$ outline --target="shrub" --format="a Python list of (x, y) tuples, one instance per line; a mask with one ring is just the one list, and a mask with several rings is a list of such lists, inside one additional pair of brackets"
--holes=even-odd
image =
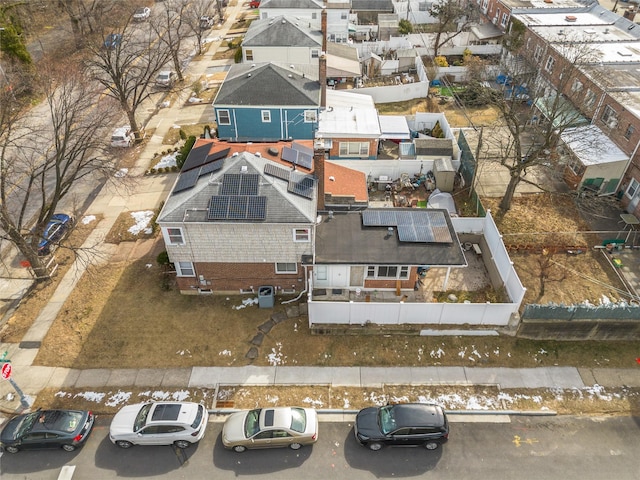
[(434, 60), (436, 64), (440, 67), (448, 67), (449, 65), (447, 60), (446, 57), (442, 56), (436, 56)]
[(242, 61), (242, 50), (243, 49), (239, 48), (235, 51), (234, 58), (234, 62), (237, 63), (241, 63)]
[(152, 174), (156, 174), (157, 173), (157, 169), (154, 167), (155, 168), (151, 168), (149, 172)]
[(166, 250), (159, 253), (156, 260), (159, 266), (165, 266), (170, 263), (168, 254)]
[(187, 136), (184, 130), (180, 129), (179, 131), (179, 135), (181, 140), (186, 140), (187, 138)]
[(196, 140), (196, 136), (189, 136), (185, 142), (185, 143), (181, 148), (177, 156), (176, 157), (176, 161), (178, 168), (182, 168), (186, 159)]

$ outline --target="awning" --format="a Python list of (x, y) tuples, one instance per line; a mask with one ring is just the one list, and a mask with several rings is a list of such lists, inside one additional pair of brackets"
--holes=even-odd
[(357, 30), (357, 26), (355, 24), (349, 23), (348, 25), (348, 29), (349, 33), (355, 33)]
[(551, 122), (554, 128), (559, 128), (576, 127), (589, 124), (589, 120), (585, 117), (565, 98), (561, 96), (556, 103), (556, 95), (552, 94), (547, 97), (541, 97), (535, 100), (535, 107)]

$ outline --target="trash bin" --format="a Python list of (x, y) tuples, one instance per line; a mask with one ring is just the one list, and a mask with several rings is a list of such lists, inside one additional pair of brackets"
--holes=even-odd
[(260, 286), (258, 290), (258, 302), (259, 308), (274, 308), (274, 286)]

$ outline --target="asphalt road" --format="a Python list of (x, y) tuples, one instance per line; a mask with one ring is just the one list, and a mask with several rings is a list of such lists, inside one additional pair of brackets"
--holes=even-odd
[(61, 451), (20, 452), (14, 455), (4, 453), (0, 458), (0, 477), (4, 480), (56, 480), (63, 466), (75, 465), (74, 479), (131, 479), (144, 477), (158, 479), (228, 479), (247, 476), (257, 480), (277, 478), (283, 480), (407, 478), (453, 480), (474, 479), (591, 480), (611, 478), (618, 480), (640, 480), (640, 417), (512, 417), (511, 423), (451, 423), (450, 442), (436, 452), (417, 448), (389, 448), (373, 453), (354, 441), (351, 425), (346, 423), (321, 423), (318, 444), (295, 451), (287, 449), (250, 451), (240, 454), (223, 449), (220, 439), (221, 423), (210, 423), (205, 437), (198, 445), (183, 451), (170, 447), (136, 447), (123, 451), (108, 441), (109, 418), (102, 417), (85, 447), (71, 454)]

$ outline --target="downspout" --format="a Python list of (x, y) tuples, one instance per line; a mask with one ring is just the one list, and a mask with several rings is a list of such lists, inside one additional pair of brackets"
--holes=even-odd
[(234, 108), (233, 112), (234, 126), (234, 130), (235, 134), (234, 137), (237, 141), (238, 139), (237, 122), (236, 115), (236, 111)]

